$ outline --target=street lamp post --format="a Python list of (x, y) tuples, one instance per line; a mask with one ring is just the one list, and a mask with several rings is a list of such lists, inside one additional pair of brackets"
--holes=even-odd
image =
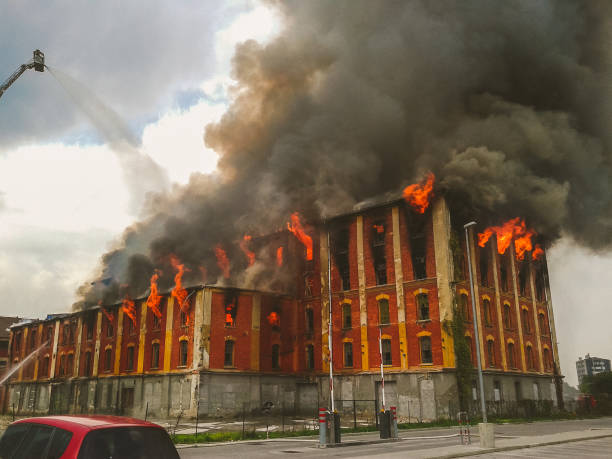
[(483, 377), (481, 361), (481, 356), (479, 332), (476, 310), (476, 301), (474, 293), (474, 283), (472, 267), (471, 252), (471, 247), (469, 235), (469, 228), (477, 224), (473, 221), (464, 225), (466, 241), (466, 248), (468, 259), (468, 266), (473, 319), (474, 327), (474, 337), (476, 345), (477, 363), (480, 390), (481, 410), (483, 422), (479, 424), (480, 447), (494, 447), (495, 442), (494, 431), (494, 425), (487, 422), (487, 418), (484, 389)]

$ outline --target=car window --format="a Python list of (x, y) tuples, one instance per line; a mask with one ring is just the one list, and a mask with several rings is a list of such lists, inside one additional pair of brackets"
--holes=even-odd
[(59, 459), (62, 455), (68, 446), (72, 437), (72, 432), (67, 431), (63, 429), (56, 428), (52, 438), (50, 447), (46, 457), (48, 459)]
[(87, 434), (83, 442), (78, 458), (83, 459), (180, 459), (166, 431), (160, 428), (142, 427), (112, 428), (95, 430)]
[(32, 425), (19, 447), (14, 453), (11, 459), (40, 459), (45, 457), (45, 453), (54, 429), (52, 427), (41, 425)]
[(19, 424), (15, 424), (8, 427), (0, 439), (0, 459), (7, 459), (11, 458), (12, 454), (16, 451), (31, 425), (27, 423), (21, 423)]

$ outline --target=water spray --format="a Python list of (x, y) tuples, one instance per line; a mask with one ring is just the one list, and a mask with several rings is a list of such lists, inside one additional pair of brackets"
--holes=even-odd
[(37, 49), (38, 50), (33, 51), (33, 58), (28, 63), (23, 64), (0, 85), (0, 98), (6, 90), (28, 69), (33, 69), (38, 72), (44, 72), (45, 64), (45, 58), (44, 53)]
[(43, 348), (49, 344), (49, 341), (46, 341), (28, 355), (20, 362), (16, 365), (10, 368), (6, 374), (0, 380), (0, 387), (14, 374), (40, 352)]

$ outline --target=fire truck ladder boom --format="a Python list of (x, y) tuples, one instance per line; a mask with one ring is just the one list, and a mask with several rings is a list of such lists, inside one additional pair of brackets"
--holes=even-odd
[(39, 50), (35, 50), (33, 53), (33, 59), (26, 63), (21, 65), (11, 76), (0, 85), (0, 98), (6, 90), (28, 69), (33, 69), (39, 72), (43, 72), (45, 67), (44, 58), (44, 54)]

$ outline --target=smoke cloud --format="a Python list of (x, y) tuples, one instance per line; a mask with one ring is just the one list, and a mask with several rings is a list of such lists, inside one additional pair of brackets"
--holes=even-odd
[[(221, 278), (212, 249), (220, 243), (232, 261), (232, 284), (258, 282), (269, 272), (258, 263), (251, 268), (237, 244), (244, 234), (269, 234), (282, 227), (292, 211), (299, 211), (308, 219), (316, 219), (351, 209), (355, 204), (379, 194), (396, 193), (431, 169), (437, 176), (436, 192), (447, 196), (454, 210), (487, 226), (520, 215), (550, 243), (564, 231), (589, 248), (608, 249), (612, 243), (611, 149), (612, 145), (612, 5), (605, 1), (576, 2), (572, 1), (424, 1), (346, 1), (272, 2), (283, 14), (285, 31), (265, 46), (251, 40), (238, 46), (233, 59), (234, 101), (220, 122), (206, 127), (205, 143), (220, 154), (218, 175), (193, 175), (189, 184), (148, 202), (147, 219), (129, 229), (116, 250), (104, 256), (100, 279), (111, 278), (118, 284), (129, 281), (133, 291), (145, 292), (153, 267), (160, 268), (168, 285), (173, 275), (166, 257), (172, 252), (188, 265), (192, 277), (206, 269), (209, 283)], [(93, 302), (102, 292), (95, 287), (82, 289), (86, 302)]]

